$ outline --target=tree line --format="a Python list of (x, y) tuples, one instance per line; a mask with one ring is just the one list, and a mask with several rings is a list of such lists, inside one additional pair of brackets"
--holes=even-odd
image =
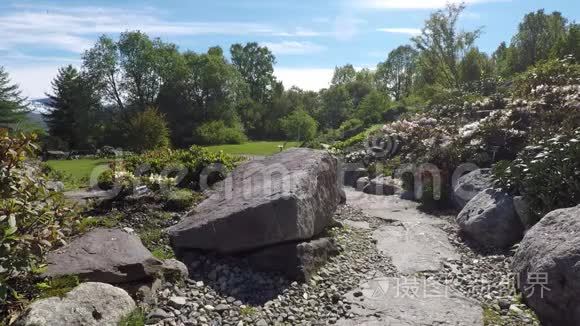
[[(286, 90), (274, 75), (275, 56), (269, 49), (256, 43), (234, 44), (229, 48), (229, 60), (221, 47), (211, 47), (205, 53), (181, 52), (177, 46), (137, 31), (124, 32), (117, 40), (102, 35), (94, 45), (82, 55), (82, 65), (78, 69), (72, 66), (62, 67), (53, 82), (49, 98), (54, 109), (45, 115), (49, 128), (46, 146), (79, 149), (97, 148), (104, 145), (128, 148), (138, 151), (160, 146), (184, 147), (195, 144), (240, 143), (250, 139), (287, 139), (332, 141), (354, 130), (393, 119), (404, 111), (426, 109), (430, 105), (494, 94), (518, 74), (544, 60), (571, 57), (578, 62), (580, 58), (580, 25), (569, 21), (559, 12), (547, 13), (543, 10), (527, 13), (509, 44), (503, 41), (492, 55), (480, 51), (476, 43), (483, 30), (462, 31), (458, 26), (458, 19), (466, 6), (452, 4), (431, 14), (419, 35), (390, 52), (384, 62), (380, 62), (375, 69), (355, 69), (352, 64), (336, 67), (330, 86), (317, 92), (305, 91), (295, 87)], [(0, 69), (0, 123), (16, 119), (23, 106), (22, 98), (6, 74)]]

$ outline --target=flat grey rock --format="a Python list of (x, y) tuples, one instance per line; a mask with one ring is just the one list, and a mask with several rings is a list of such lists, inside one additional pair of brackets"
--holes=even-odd
[(83, 280), (108, 283), (124, 283), (151, 279), (160, 271), (162, 262), (153, 257), (150, 251), (145, 248), (138, 237), (118, 229), (109, 229), (99, 228), (90, 231), (63, 247), (51, 252), (47, 256), (47, 270), (44, 276), (49, 277), (54, 277), (70, 275), (76, 275)]
[(360, 229), (369, 230), (370, 228), (369, 222), (363, 221), (362, 221), (343, 220), (340, 222), (351, 227)]
[(200, 204), (180, 222), (168, 229), (173, 246), (179, 249), (198, 249), (227, 254), (248, 251), (286, 242), (308, 240), (319, 234), (330, 224), (333, 214), (341, 199), (336, 159), (325, 151), (300, 148), (290, 149), (264, 159), (245, 163), (236, 168), (226, 179), (219, 183), (214, 191), (208, 192), (209, 197)]
[(344, 326), (366, 325), (371, 326), (385, 325), (392, 326), (430, 326), (434, 325), (445, 326), (476, 326), (483, 325), (483, 311), (480, 305), (475, 301), (465, 297), (454, 290), (435, 281), (427, 280), (423, 278), (380, 278), (362, 284), (360, 288), (348, 293), (345, 298), (352, 303), (352, 311), (356, 317), (352, 319), (343, 319), (338, 321), (337, 325)]
[(435, 226), (421, 223), (394, 223), (394, 224), (381, 227), (373, 232), (373, 236), (377, 241), (377, 248), (392, 258), (392, 262), (400, 273), (409, 275), (420, 272), (435, 271), (440, 270), (444, 261), (454, 260), (458, 260), (460, 256), (449, 242), (447, 235), (444, 231)]
[(38, 300), (32, 303), (21, 318), (16, 324), (20, 326), (53, 326), (57, 325), (66, 326), (117, 326), (121, 319), (129, 314), (136, 308), (136, 304), (126, 291), (108, 284), (91, 282), (81, 284), (68, 293), (62, 298), (54, 297)]

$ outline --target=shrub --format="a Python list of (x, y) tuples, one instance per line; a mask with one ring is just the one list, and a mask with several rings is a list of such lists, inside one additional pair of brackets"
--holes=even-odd
[(198, 146), (193, 146), (186, 150), (182, 150), (160, 149), (143, 153), (139, 155), (134, 155), (127, 157), (124, 161), (127, 171), (140, 176), (156, 174), (171, 177), (176, 177), (176, 185), (180, 187), (187, 187), (193, 189), (200, 189), (200, 174), (208, 167), (213, 164), (218, 164), (223, 168), (210, 174), (207, 181), (209, 185), (225, 178), (224, 172), (231, 170), (244, 159), (242, 157), (234, 156), (221, 152), (213, 152)]
[(169, 146), (169, 130), (164, 116), (155, 108), (149, 108), (144, 111), (138, 113), (129, 121), (128, 128), (128, 142), (131, 149), (137, 152), (141, 152), (158, 148), (163, 148)]
[(493, 171), (496, 182), (502, 188), (515, 194), (523, 195), (530, 206), (530, 211), (538, 220), (547, 213), (556, 209), (570, 207), (580, 204), (580, 129), (566, 135), (556, 136), (550, 139), (540, 141), (535, 145), (526, 147), (513, 162), (503, 162), (495, 165)]
[(525, 97), (531, 95), (536, 88), (540, 86), (555, 86), (578, 85), (580, 84), (580, 64), (574, 62), (573, 58), (563, 58), (565, 59), (550, 60), (539, 63), (532, 68), (516, 77), (514, 81), (513, 91), (513, 95), (517, 97)]
[(311, 140), (315, 137), (317, 132), (318, 124), (306, 111), (300, 109), (291, 113), (285, 117), (280, 120), (280, 124), (282, 129), (288, 138), (289, 139), (301, 141), (307, 141)]
[(175, 190), (168, 193), (166, 197), (166, 201), (164, 207), (166, 210), (173, 211), (184, 211), (191, 207), (194, 203), (196, 198), (191, 190), (185, 189), (178, 189), (180, 190)]
[(238, 123), (230, 127), (226, 125), (224, 121), (219, 120), (205, 123), (196, 129), (196, 133), (201, 144), (208, 145), (231, 144), (242, 144), (248, 140), (242, 128)]
[(46, 181), (27, 163), (27, 159), (34, 155), (35, 147), (33, 143), (35, 137), (19, 136), (11, 137), (4, 131), (0, 131), (0, 300), (9, 303), (0, 305), (0, 316), (4, 315), (9, 307), (11, 302), (15, 302), (19, 297), (18, 291), (25, 291), (33, 283), (29, 280), (38, 270), (44, 259), (44, 254), (50, 249), (61, 244), (63, 239), (70, 231), (70, 211), (65, 207), (59, 195), (51, 192), (46, 188)]
[(363, 131), (364, 126), (364, 122), (361, 120), (354, 118), (346, 121), (342, 123), (340, 127), (337, 130), (338, 136), (340, 140), (348, 139), (349, 138)]

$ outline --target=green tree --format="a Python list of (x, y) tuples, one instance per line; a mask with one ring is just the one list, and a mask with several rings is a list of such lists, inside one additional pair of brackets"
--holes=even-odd
[(58, 74), (52, 82), (52, 94), (47, 94), (51, 101), (51, 109), (48, 113), (44, 114), (45, 119), (49, 128), (49, 134), (66, 143), (69, 148), (79, 149), (83, 149), (96, 146), (100, 139), (99, 126), (99, 100), (91, 86), (90, 82), (75, 68), (70, 65), (59, 70)]
[(141, 152), (158, 148), (163, 148), (169, 146), (169, 131), (164, 116), (155, 108), (150, 107), (141, 112), (137, 112), (128, 124), (128, 140), (130, 148), (135, 151)]
[(0, 125), (5, 124), (10, 124), (18, 122), (24, 119), (27, 111), (26, 101), (24, 97), (23, 98), (17, 84), (12, 84), (9, 75), (1, 65), (0, 67)]
[(348, 89), (345, 85), (340, 85), (338, 86), (332, 86), (328, 89), (322, 90), (320, 94), (322, 103), (318, 118), (319, 123), (323, 129), (335, 129), (339, 127), (341, 123), (348, 119), (354, 110), (353, 101)]
[(357, 74), (355, 69), (352, 64), (347, 64), (341, 67), (335, 67), (335, 69), (331, 83), (331, 85), (335, 86), (348, 84), (353, 82), (356, 78)]
[(355, 117), (363, 121), (365, 125), (369, 125), (384, 122), (383, 114), (389, 109), (390, 105), (390, 100), (384, 93), (374, 90), (365, 97), (357, 108), (354, 114)]
[(274, 72), (275, 57), (267, 47), (260, 47), (257, 43), (253, 42), (245, 45), (237, 44), (232, 45), (230, 49), (232, 62), (235, 67), (249, 86), (250, 94), (251, 98), (258, 102), (262, 103), (270, 99), (272, 88), (275, 81)]
[(459, 17), (465, 8), (465, 4), (448, 4), (446, 9), (439, 10), (432, 14), (426, 22), (421, 34), (411, 39), (415, 46), (421, 53), (421, 58), (420, 62), (423, 75), (431, 75), (435, 82), (447, 88), (459, 88), (461, 83), (461, 75), (459, 65), (465, 53), (469, 52), (475, 41), (479, 37), (481, 30), (479, 29), (467, 32), (458, 29), (457, 25)]
[(567, 56), (572, 56), (577, 63), (580, 63), (580, 24), (571, 24), (569, 28), (568, 32), (565, 38), (561, 39), (559, 43), (554, 47), (552, 57), (563, 58)]
[(312, 139), (316, 136), (318, 124), (317, 124), (316, 120), (309, 115), (301, 108), (281, 119), (280, 124), (286, 135), (289, 139), (301, 141), (307, 141)]
[(481, 52), (476, 48), (471, 48), (463, 58), (459, 64), (460, 74), (460, 79), (462, 83), (471, 83), (479, 81), (484, 78), (489, 77), (493, 74), (493, 67), (492, 63), (488, 57), (485, 53)]
[(378, 64), (377, 67), (376, 77), (377, 83), (381, 89), (386, 92), (396, 100), (400, 100), (404, 97), (408, 96), (411, 90), (416, 69), (418, 54), (416, 50), (409, 45), (404, 45), (397, 48), (389, 53), (387, 60)]

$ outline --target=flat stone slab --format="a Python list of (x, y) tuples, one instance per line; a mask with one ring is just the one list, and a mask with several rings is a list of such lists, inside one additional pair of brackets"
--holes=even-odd
[(344, 220), (340, 222), (342, 223), (353, 228), (363, 229), (366, 230), (370, 230), (371, 228), (368, 222), (364, 221), (363, 221)]
[(377, 241), (377, 248), (392, 258), (393, 263), (400, 273), (405, 274), (414, 274), (419, 272), (436, 271), (441, 269), (443, 262), (450, 260), (459, 260), (460, 256), (448, 240), (447, 235), (444, 231), (434, 226), (421, 223), (394, 223), (394, 224), (381, 227), (373, 232), (373, 236)]
[(352, 319), (343, 319), (338, 321), (336, 325), (345, 326), (365, 325), (372, 326), (378, 325), (399, 326), (430, 326), (434, 325), (443, 326), (463, 326), (467, 325), (474, 326), (483, 325), (483, 311), (480, 305), (475, 301), (465, 297), (451, 288), (434, 281), (423, 278), (379, 278), (363, 284), (359, 288), (347, 294), (346, 299), (352, 303), (352, 311), (356, 317)]

